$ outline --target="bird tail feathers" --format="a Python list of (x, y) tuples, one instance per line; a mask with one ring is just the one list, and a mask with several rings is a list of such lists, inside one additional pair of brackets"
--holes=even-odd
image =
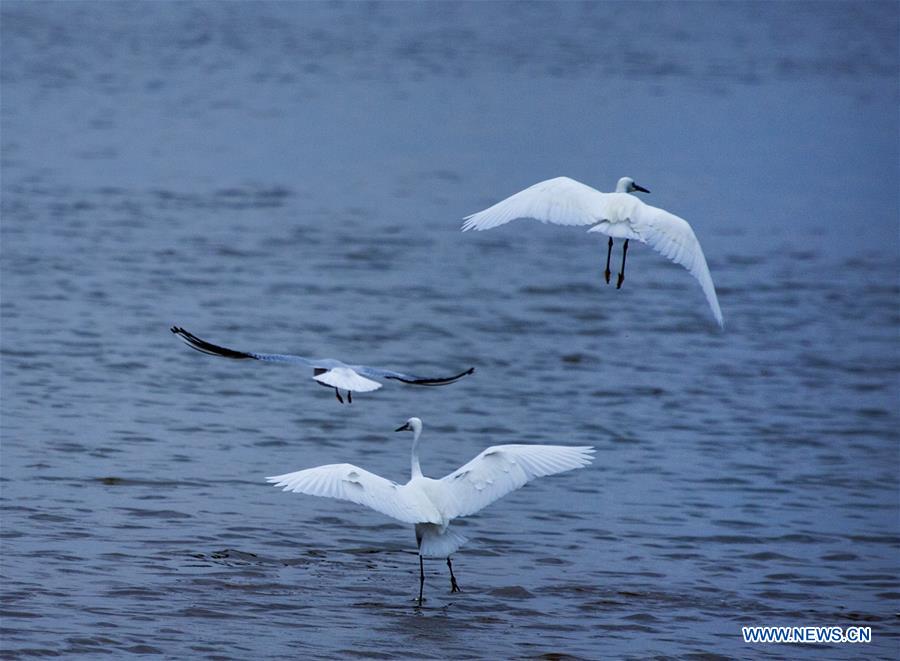
[(415, 529), (420, 554), (424, 557), (445, 558), (456, 552), (460, 547), (468, 541), (466, 537), (452, 529), (448, 526), (441, 531), (441, 526), (433, 524), (416, 524)]

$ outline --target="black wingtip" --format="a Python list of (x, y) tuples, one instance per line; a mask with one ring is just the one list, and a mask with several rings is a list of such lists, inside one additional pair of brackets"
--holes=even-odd
[(179, 337), (191, 348), (205, 354), (234, 359), (257, 359), (254, 355), (213, 344), (196, 336), (180, 327), (173, 326), (169, 329)]
[(470, 367), (469, 369), (449, 377), (435, 378), (429, 378), (409, 379), (391, 376), (385, 378), (398, 380), (406, 384), (422, 386), (439, 386), (448, 385), (466, 376), (473, 374), (475, 371), (475, 367)]

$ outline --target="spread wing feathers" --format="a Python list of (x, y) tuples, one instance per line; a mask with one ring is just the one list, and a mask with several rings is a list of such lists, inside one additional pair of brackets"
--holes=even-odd
[(440, 386), (450, 384), (466, 376), (474, 373), (475, 369), (474, 367), (455, 375), (444, 377), (426, 377), (413, 375), (380, 368), (359, 365), (355, 365), (351, 367), (357, 372), (365, 376), (375, 378), (384, 378), (396, 380), (412, 385), (429, 386)]
[(441, 523), (440, 514), (424, 499), (417, 499), (402, 486), (351, 464), (344, 463), (326, 465), (277, 476), (267, 477), (267, 481), (287, 491), (315, 496), (334, 498), (360, 504), (405, 523)]
[(590, 446), (503, 445), (488, 448), (471, 461), (440, 480), (442, 501), (439, 506), (448, 519), (473, 514), (505, 495), (521, 487), (535, 478), (583, 467), (592, 461), (594, 448)]
[(317, 374), (313, 376), (316, 381), (339, 389), (357, 392), (367, 392), (376, 390), (382, 387), (382, 384), (367, 378), (361, 375), (349, 367), (336, 367), (331, 369)]
[(637, 212), (632, 215), (631, 224), (641, 240), (672, 261), (683, 266), (699, 281), (713, 314), (720, 327), (724, 328), (724, 321), (708, 266), (700, 244), (687, 221), (662, 209), (641, 203)]
[(486, 209), (466, 217), (461, 230), (487, 230), (519, 218), (533, 218), (542, 222), (563, 225), (587, 225), (596, 223), (603, 219), (607, 195), (567, 177), (559, 177), (538, 183), (509, 197)]
[(240, 351), (213, 344), (198, 337), (180, 327), (174, 326), (169, 329), (184, 341), (190, 347), (202, 353), (233, 359), (253, 359), (263, 361), (289, 363), (307, 366), (314, 366), (314, 361), (303, 357), (294, 355), (272, 354)]

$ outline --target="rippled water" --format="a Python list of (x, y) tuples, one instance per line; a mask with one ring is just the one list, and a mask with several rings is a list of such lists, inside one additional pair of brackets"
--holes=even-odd
[[(2, 12), (2, 656), (138, 654), (219, 658), (339, 656), (495, 657), (691, 655), (896, 658), (900, 636), (898, 236), (897, 4), (335, 4), (4, 3)], [(425, 419), (423, 462), (426, 473), (441, 476), (495, 442), (594, 444), (598, 457), (590, 468), (538, 481), (459, 525), (471, 541), (453, 561), (464, 593), (451, 596), (443, 563), (428, 562), (425, 609), (414, 609), (418, 570), (411, 529), (353, 505), (280, 493), (262, 476), (346, 460), (396, 480), (407, 479), (409, 437), (391, 431), (412, 414)], [(648, 200), (691, 219), (705, 249), (729, 327), (719, 334), (693, 279), (641, 245), (630, 251), (628, 277), (621, 292), (602, 284), (603, 244), (581, 230), (521, 222), (478, 235), (458, 232), (460, 218), (540, 179), (562, 174), (608, 189), (625, 173), (654, 191)], [(234, 348), (334, 356), (426, 372), (477, 366), (477, 375), (445, 389), (387, 387), (344, 406), (295, 369), (216, 360), (188, 351), (167, 330), (173, 322)], [(871, 625), (872, 645), (749, 648), (740, 641), (741, 625)]]

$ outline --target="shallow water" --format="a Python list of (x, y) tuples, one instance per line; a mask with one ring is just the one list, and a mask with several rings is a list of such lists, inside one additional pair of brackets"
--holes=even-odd
[[(7, 3), (2, 4), (2, 656), (150, 653), (170, 657), (379, 656), (464, 657), (710, 655), (821, 658), (896, 658), (900, 637), (898, 450), (898, 13), (896, 4), (470, 4), (466, 5)], [(592, 443), (598, 459), (587, 469), (538, 481), (458, 525), (471, 540), (453, 559), (463, 593), (451, 596), (443, 562), (428, 562), (425, 609), (413, 608), (418, 572), (411, 529), (350, 504), (285, 494), (265, 484), (262, 476), (346, 460), (399, 481), (407, 479), (409, 437), (391, 431), (412, 414), (425, 419), (423, 463), (426, 474), (444, 475), (491, 443)], [(653, 191), (647, 200), (689, 218), (704, 246), (728, 326), (719, 333), (691, 276), (642, 246), (633, 247), (622, 291), (602, 284), (603, 242), (579, 229), (516, 224), (484, 233), (459, 233), (460, 218), (541, 179), (563, 173), (608, 190), (626, 173)], [(476, 365), (477, 375), (446, 388), (414, 389), (391, 384), (344, 407), (294, 369), (213, 359), (186, 350), (166, 329), (173, 323), (234, 348), (322, 355), (435, 373)], [(740, 626), (750, 624), (872, 626), (871, 646), (750, 647), (741, 642)]]

